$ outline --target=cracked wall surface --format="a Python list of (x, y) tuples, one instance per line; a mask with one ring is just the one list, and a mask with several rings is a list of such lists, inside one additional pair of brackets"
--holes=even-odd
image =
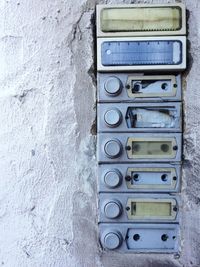
[(0, 162), (0, 265), (8, 267), (122, 267), (200, 267), (200, 261), (200, 176), (200, 93), (199, 89), (200, 77), (200, 0), (187, 0), (189, 35), (189, 66), (183, 78), (185, 116), (184, 137), (184, 151), (185, 157), (182, 181), (182, 205), (181, 209), (182, 241), (182, 250), (180, 255), (155, 255), (151, 254), (135, 255), (125, 255), (112, 252), (103, 253), (98, 243), (97, 210), (96, 137), (96, 94), (95, 24), (95, 4), (100, 3), (168, 3), (164, 0), (140, 1), (60, 0), (0, 0)]

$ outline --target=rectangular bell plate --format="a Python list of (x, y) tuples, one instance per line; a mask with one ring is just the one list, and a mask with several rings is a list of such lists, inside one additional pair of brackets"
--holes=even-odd
[(118, 192), (179, 192), (180, 188), (180, 179), (181, 165), (163, 164), (147, 164), (141, 164), (130, 165), (132, 164), (103, 164), (98, 166), (99, 192), (108, 192), (113, 193)]
[(134, 71), (141, 71), (155, 70), (159, 71), (174, 70), (184, 70), (186, 67), (186, 36), (171, 36), (169, 37), (135, 37), (123, 38), (125, 37), (117, 38), (97, 38), (97, 70), (106, 72), (107, 71), (127, 71), (125, 70)]
[(136, 133), (132, 134), (124, 133), (123, 134), (117, 133), (100, 133), (98, 136), (98, 159), (99, 163), (130, 162), (176, 162), (181, 161), (182, 145), (182, 133), (164, 133), (160, 134), (150, 133)]
[(122, 223), (124, 224), (116, 223), (100, 223), (99, 226), (100, 236), (100, 240), (102, 247), (106, 250), (108, 250), (106, 246), (106, 239), (109, 235), (109, 233), (117, 233), (121, 238), (120, 242), (118, 247), (114, 250), (118, 252), (135, 253), (147, 253), (151, 252), (156, 253), (171, 253), (178, 252), (179, 248), (180, 236), (180, 228), (178, 224), (155, 224), (151, 223), (145, 224), (137, 223), (139, 224), (133, 223)]
[(161, 104), (149, 103), (134, 104), (120, 103), (115, 104), (107, 103), (102, 103), (97, 105), (98, 127), (98, 132), (181, 132), (182, 128), (181, 103), (159, 103)]
[[(114, 193), (100, 193), (99, 198), (100, 196), (99, 210), (100, 208), (99, 221), (102, 222), (114, 222), (112, 223), (121, 222), (178, 222), (179, 216), (179, 198), (168, 194), (140, 194)], [(118, 216), (115, 212), (116, 206), (117, 204), (121, 209)], [(117, 203), (116, 205), (112, 203)]]
[(132, 102), (145, 102), (152, 101), (150, 102), (177, 101), (181, 101), (181, 82), (180, 75), (176, 76), (172, 75), (142, 75), (119, 73), (98, 73), (97, 77), (98, 79), (98, 87), (97, 94), (99, 102), (117, 102), (121, 101)]
[(145, 36), (178, 35), (186, 35), (186, 10), (184, 4), (150, 5), (151, 4), (145, 5), (146, 4), (140, 5), (135, 4), (133, 5), (97, 5), (97, 37), (109, 37), (132, 36)]

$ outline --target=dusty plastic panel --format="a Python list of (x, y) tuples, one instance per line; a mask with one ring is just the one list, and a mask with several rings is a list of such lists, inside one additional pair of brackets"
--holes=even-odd
[(97, 38), (97, 70), (101, 72), (117, 71), (147, 71), (152, 70), (162, 71), (167, 71), (184, 70), (186, 67), (186, 36), (172, 36), (168, 37), (131, 37), (127, 38), (123, 37), (119, 38)]
[(108, 37), (131, 36), (141, 36), (182, 35), (186, 35), (186, 17), (185, 6), (182, 4), (175, 3), (177, 4), (157, 5), (147, 5), (143, 4), (125, 5), (97, 5), (97, 37)]

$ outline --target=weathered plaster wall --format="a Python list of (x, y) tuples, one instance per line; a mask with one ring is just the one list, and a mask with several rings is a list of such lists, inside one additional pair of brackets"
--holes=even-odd
[[(78, 0), (0, 0), (0, 170), (0, 265), (8, 267), (51, 267), (157, 267), (200, 266), (200, 210), (200, 176), (200, 93), (199, 89), (200, 77), (200, 0), (186, 0), (189, 13), (190, 67), (184, 78), (185, 115), (185, 161), (183, 174), (182, 239), (182, 252), (180, 256), (164, 255), (123, 255), (115, 253), (102, 253), (98, 243), (97, 227), (96, 168), (95, 151), (96, 147), (95, 124), (95, 102), (96, 86), (95, 82), (94, 27), (94, 11), (96, 3), (122, 3), (122, 1)], [(168, 2), (167, 1), (138, 1), (136, 2)]]

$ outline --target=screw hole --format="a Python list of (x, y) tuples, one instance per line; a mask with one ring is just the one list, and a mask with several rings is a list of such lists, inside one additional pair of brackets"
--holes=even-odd
[(130, 207), (127, 206), (126, 209), (128, 212), (130, 209)]
[(135, 181), (138, 181), (139, 179), (139, 175), (138, 174), (134, 174), (133, 178), (134, 178)]
[(165, 182), (167, 181), (167, 175), (165, 174), (164, 173), (161, 177), (162, 181)]
[(134, 240), (137, 241), (140, 239), (140, 235), (139, 234), (135, 234), (133, 237)]
[(132, 93), (138, 92), (140, 89), (140, 85), (136, 83), (136, 85), (135, 83), (132, 89)]
[(168, 85), (166, 84), (168, 83), (162, 83), (161, 87), (163, 90), (167, 90)]
[(175, 87), (173, 88), (177, 88), (177, 84), (172, 85)]
[(175, 175), (173, 178), (174, 181), (178, 179), (177, 178)]
[(163, 234), (161, 237), (162, 241), (167, 241), (168, 237), (166, 234)]
[(176, 236), (171, 237), (173, 238), (174, 241), (176, 238)]

